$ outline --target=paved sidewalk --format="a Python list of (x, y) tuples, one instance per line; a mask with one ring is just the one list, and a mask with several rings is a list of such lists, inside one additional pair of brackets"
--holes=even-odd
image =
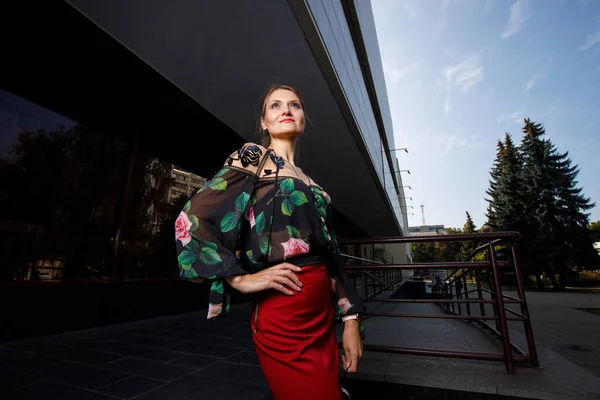
[[(267, 399), (269, 392), (254, 353), (249, 324), (250, 304), (232, 307), (232, 314), (220, 321), (207, 321), (203, 311), (13, 342), (0, 343), (0, 396), (3, 400), (24, 399), (128, 400), (233, 399)], [(503, 363), (386, 354), (365, 352), (359, 372), (351, 377), (354, 387), (381, 387), (385, 384), (402, 384), (392, 388), (395, 398), (428, 399), (448, 398), (475, 399), (510, 397), (540, 399), (600, 399), (600, 379), (597, 375), (600, 360), (597, 356), (600, 316), (572, 309), (595, 307), (598, 298), (580, 294), (533, 293), (528, 295), (542, 368), (538, 369), (517, 365), (517, 374), (507, 374)], [(501, 353), (500, 341), (475, 324), (454, 320), (374, 317), (366, 319), (367, 343), (411, 347)], [(369, 302), (370, 311), (440, 314), (442, 309), (432, 304), (395, 304)], [(522, 330), (511, 322), (511, 340), (520, 343), (524, 341)]]
[[(516, 374), (506, 374), (504, 363), (414, 356), (365, 353), (357, 378), (466, 392), (536, 399), (587, 399), (600, 398), (600, 379), (592, 373), (600, 364), (600, 358), (585, 357), (587, 364), (579, 365), (545, 344), (546, 336), (542, 334), (537, 347), (541, 365), (539, 369), (516, 363)], [(405, 347), (481, 352), (502, 354), (501, 342), (477, 324), (456, 320), (374, 317), (365, 322), (368, 329), (367, 343)], [(557, 314), (553, 320), (548, 301), (542, 302), (533, 297), (530, 307), (534, 322), (539, 315), (539, 321), (534, 329), (536, 336), (543, 327), (552, 330), (549, 336), (556, 347), (565, 348), (565, 343), (576, 343), (582, 346), (590, 346), (600, 331), (596, 321), (578, 311), (573, 315), (566, 309)], [(377, 308), (378, 312), (441, 314), (441, 309), (433, 304), (381, 303)], [(526, 349), (524, 335), (515, 324), (511, 323), (510, 336), (521, 348)], [(580, 305), (588, 301), (570, 300), (569, 305)], [(564, 304), (562, 298), (554, 301)], [(589, 316), (600, 319), (597, 315), (589, 314)], [(374, 303), (369, 303), (372, 311)], [(595, 328), (595, 336), (590, 335)]]
[(236, 399), (261, 400), (267, 398), (269, 391), (254, 353), (249, 324), (250, 305), (234, 306), (228, 318), (217, 322), (206, 320), (206, 311), (197, 312), (38, 338), (0, 344), (0, 399), (5, 400), (43, 400), (56, 399), (91, 400), (128, 399), (151, 400), (166, 399), (170, 400), (197, 399), (231, 400)]
[[(526, 296), (533, 327), (534, 336), (538, 346), (544, 346), (554, 351), (563, 357), (592, 373), (600, 378), (600, 342), (597, 337), (600, 332), (600, 315), (585, 311), (585, 309), (600, 309), (600, 293), (550, 292), (526, 292)], [(511, 333), (518, 332), (517, 337), (524, 334), (523, 324), (515, 321), (509, 321), (509, 326)], [(520, 306), (516, 304), (507, 304), (509, 308), (520, 313)], [(486, 314), (493, 315), (492, 305), (486, 305)], [(504, 291), (505, 295), (518, 297), (516, 292)], [(527, 345), (523, 341), (520, 345), (525, 350)], [(471, 309), (479, 314), (479, 307)], [(475, 286), (469, 285), (470, 290), (475, 290)], [(489, 294), (485, 293), (484, 298), (490, 298)]]

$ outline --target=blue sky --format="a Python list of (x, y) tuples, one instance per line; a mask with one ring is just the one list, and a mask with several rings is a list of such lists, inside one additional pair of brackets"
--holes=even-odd
[(600, 220), (600, 106), (600, 0), (372, 0), (373, 9), (394, 127), (396, 147), (407, 147), (410, 153), (396, 152), (402, 169), (410, 169), (411, 175), (403, 174), (404, 184), (413, 187), (405, 193), (413, 199), (414, 215), (409, 215), (409, 225), (420, 225), (422, 219), (420, 204), (424, 204), (426, 223), (462, 227), (465, 221), (465, 211), (469, 211), (478, 227), (485, 223), (485, 191), (489, 185), (489, 171), (496, 156), (496, 143), (507, 132), (511, 134), (515, 143), (520, 144), (524, 117), (544, 124), (547, 135), (561, 152), (568, 151), (573, 163), (580, 166), (579, 183), (585, 195), (598, 204), (591, 212), (591, 221)]

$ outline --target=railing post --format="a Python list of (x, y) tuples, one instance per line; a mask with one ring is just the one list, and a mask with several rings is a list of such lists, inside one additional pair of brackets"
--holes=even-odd
[[(479, 300), (483, 300), (483, 293), (481, 283), (481, 272), (480, 270), (476, 270), (476, 281), (478, 296)], [(485, 306), (482, 302), (478, 305), (480, 306), (481, 316), (485, 316)]]
[(530, 317), (528, 309), (523, 281), (518, 256), (514, 247), (514, 243), (511, 242), (511, 249), (516, 279), (518, 296), (522, 302), (520, 303), (521, 309), (521, 313), (525, 316), (525, 320), (523, 321), (529, 353), (531, 360), (532, 367), (539, 367), (539, 362)]
[[(462, 314), (462, 310), (461, 303), (459, 302), (457, 302), (458, 314)], [(461, 300), (461, 298), (459, 298), (459, 291), (457, 286), (456, 288), (456, 294), (457, 300)], [(462, 282), (460, 280), (460, 275), (459, 273), (458, 278), (455, 278), (455, 282), (458, 282), (458, 284), (462, 284)], [(461, 289), (463, 289), (462, 292), (464, 292), (464, 287)]]
[(497, 264), (493, 243), (489, 243), (489, 254), (492, 265), (493, 278), (496, 295), (496, 303), (498, 312), (497, 315), (500, 327), (499, 331), (501, 334), (501, 338), (503, 347), (504, 357), (506, 369), (508, 373), (514, 373), (514, 369), (512, 353), (509, 336), (507, 323), (504, 306), (504, 302), (501, 285), (499, 269)]
[[(469, 300), (469, 292), (467, 284), (466, 274), (464, 275), (463, 276), (463, 286), (464, 290), (465, 300)], [(471, 314), (470, 305), (468, 302), (466, 305), (467, 313), (467, 315), (470, 316)]]
[[(453, 301), (454, 299), (454, 292), (453, 288), (454, 286), (452, 282), (450, 281), (449, 285), (450, 293), (450, 297)], [(452, 311), (454, 314), (455, 310), (455, 304), (454, 300), (451, 304)]]

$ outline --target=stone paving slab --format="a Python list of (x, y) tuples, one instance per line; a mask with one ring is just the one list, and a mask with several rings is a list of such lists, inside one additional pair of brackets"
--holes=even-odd
[[(538, 342), (538, 353), (542, 367), (537, 369), (519, 363), (515, 374), (507, 374), (503, 362), (493, 362), (405, 355), (365, 353), (360, 370), (354, 377), (361, 379), (398, 383), (404, 385), (430, 387), (484, 394), (536, 399), (585, 399), (600, 398), (600, 379), (589, 371), (562, 356), (549, 347)], [(393, 319), (381, 317), (372, 317), (364, 323), (368, 330), (367, 344), (383, 344), (402, 347), (484, 352), (502, 354), (501, 342), (478, 325), (460, 320), (418, 319)], [(441, 308), (432, 304), (382, 303), (370, 309), (379, 312), (442, 314)], [(525, 339), (523, 332), (513, 326), (510, 333), (512, 340), (526, 350)], [(577, 337), (572, 337), (570, 341), (578, 341)], [(596, 359), (594, 365), (600, 364), (600, 360)]]
[[(0, 398), (4, 400), (25, 399), (129, 400), (188, 399), (268, 399), (269, 391), (254, 352), (249, 325), (250, 308), (250, 304), (233, 307), (228, 318), (218, 321), (207, 321), (205, 311), (184, 314), (19, 341), (0, 343)], [(361, 363), (360, 372), (349, 377), (353, 385), (400, 384), (393, 398), (430, 399), (442, 398), (471, 399), (529, 398), (536, 399), (600, 399), (600, 378), (593, 373), (600, 360), (584, 352), (579, 359), (568, 359), (553, 348), (573, 344), (596, 351), (599, 316), (581, 312), (575, 320), (568, 310), (561, 310), (554, 319), (550, 308), (533, 298), (530, 302), (542, 368), (538, 369), (517, 365), (517, 374), (507, 374), (503, 363), (366, 352)], [(394, 345), (409, 347), (501, 353), (500, 341), (475, 324), (457, 320), (370, 317), (365, 320), (368, 344)], [(441, 314), (440, 308), (432, 304), (395, 304), (369, 302), (370, 311)], [(578, 300), (553, 300), (560, 308), (567, 302), (567, 309), (593, 303), (595, 298), (582, 297)], [(522, 332), (517, 325), (511, 324), (511, 338), (518, 343), (525, 343)]]

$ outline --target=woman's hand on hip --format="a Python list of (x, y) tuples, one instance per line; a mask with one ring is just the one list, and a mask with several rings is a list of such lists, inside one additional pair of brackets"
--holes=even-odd
[(287, 295), (292, 295), (295, 293), (291, 289), (300, 292), (302, 287), (302, 283), (295, 273), (303, 271), (301, 268), (289, 263), (284, 262), (254, 274), (240, 275), (233, 276), (226, 278), (230, 286), (244, 294), (249, 294), (259, 292), (264, 290), (273, 289), (281, 292)]
[(349, 320), (344, 322), (344, 329), (342, 339), (344, 353), (342, 355), (343, 366), (349, 372), (356, 372), (358, 369), (359, 362), (363, 352), (363, 347), (359, 329), (359, 323), (355, 320)]

